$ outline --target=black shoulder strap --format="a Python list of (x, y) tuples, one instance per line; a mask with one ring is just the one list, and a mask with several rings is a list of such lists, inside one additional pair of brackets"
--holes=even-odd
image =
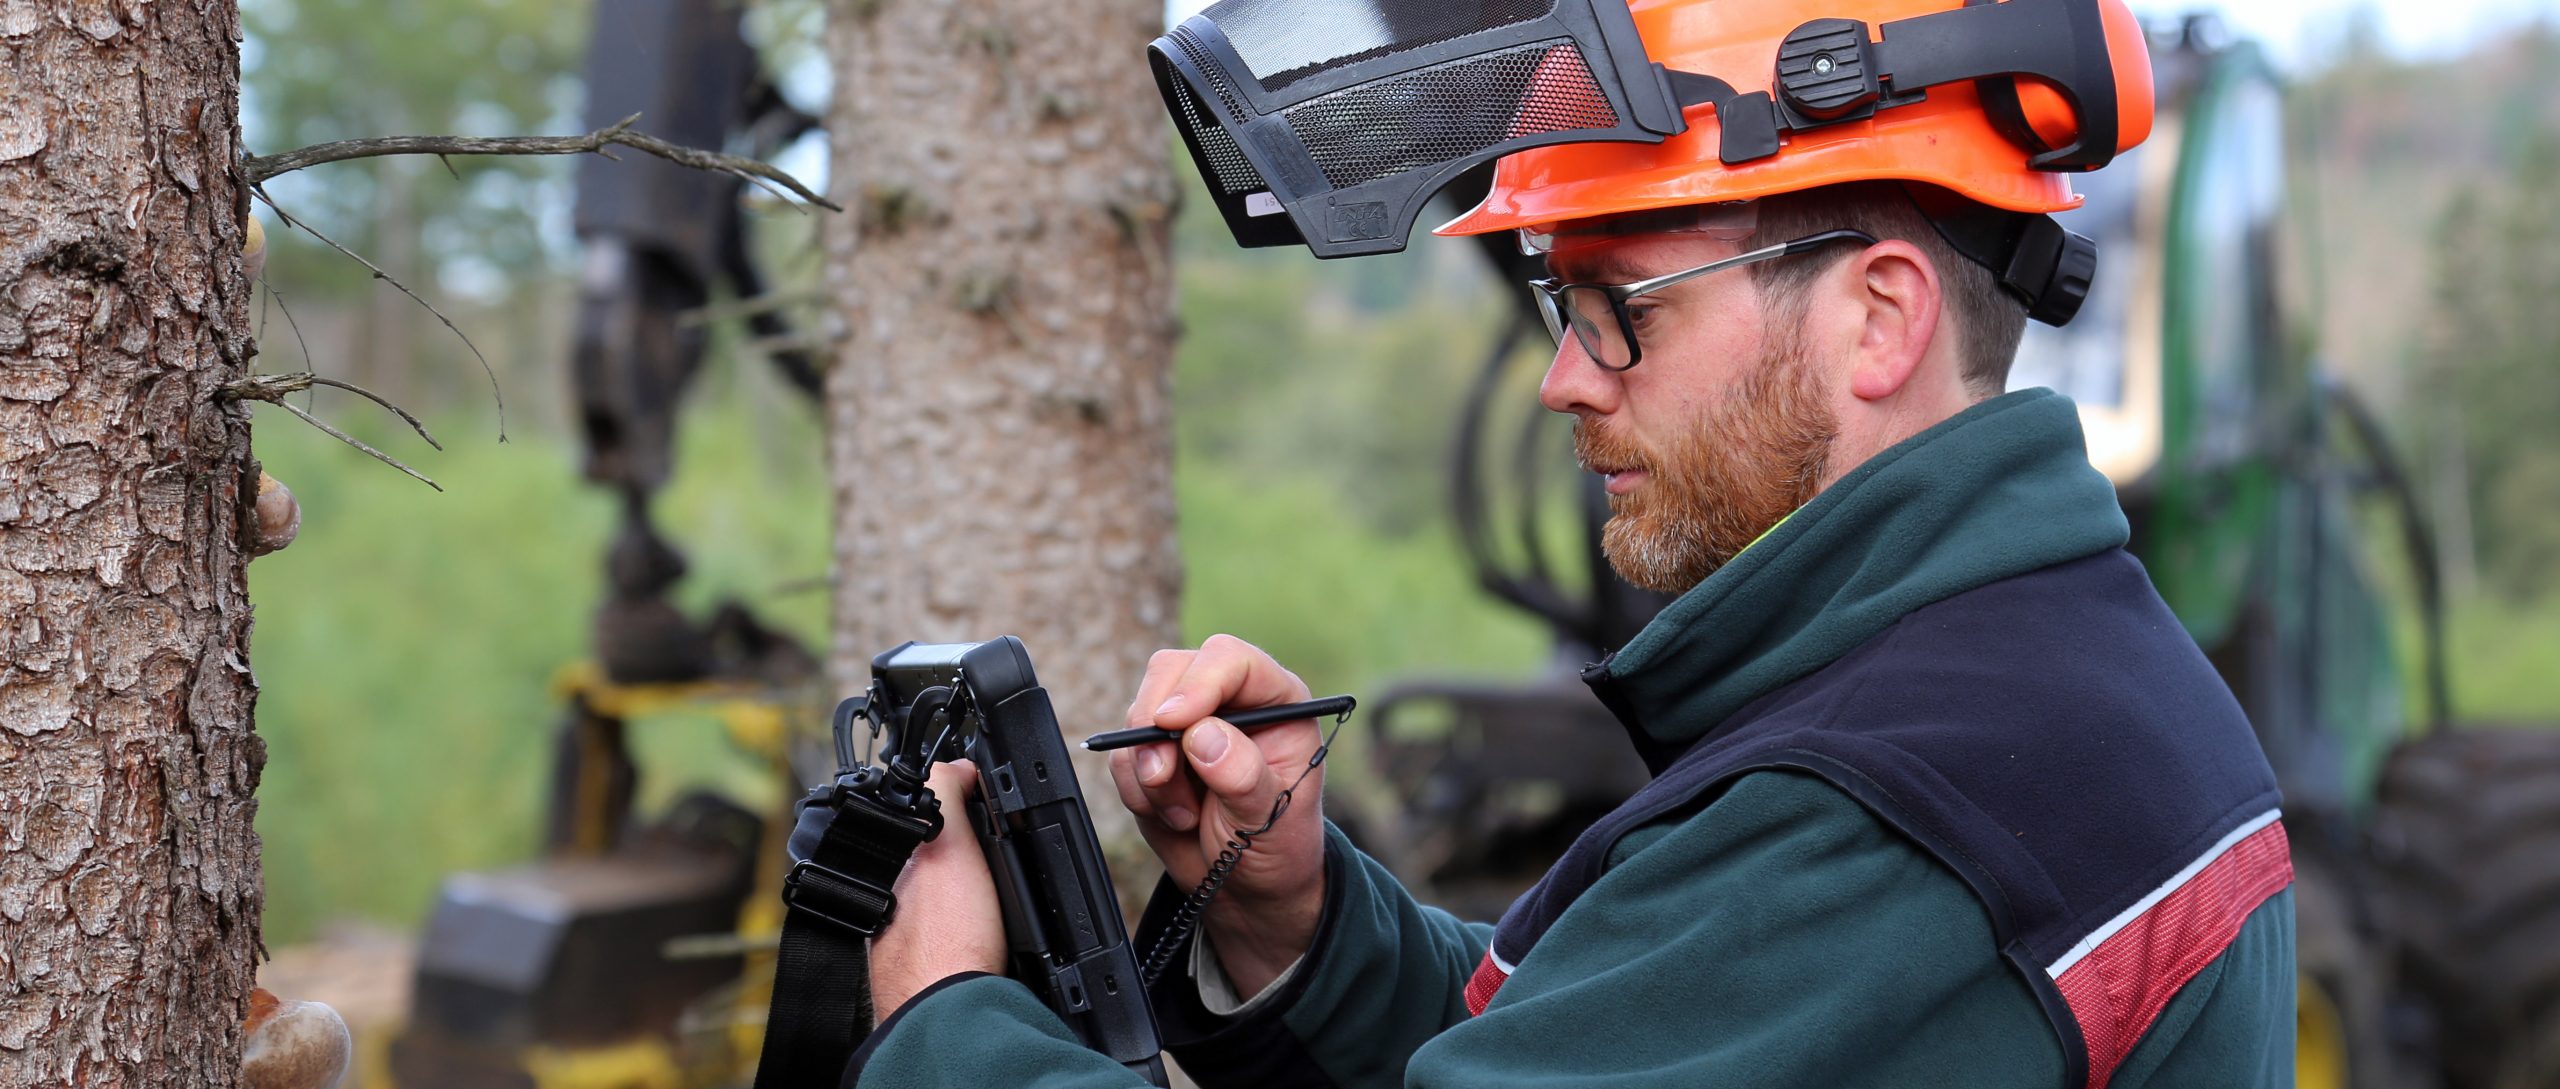
[[(916, 848), (939, 832), (939, 822), (895, 811), (840, 785), (832, 791), (833, 818), (813, 851), (791, 869), (782, 894), (786, 909), (767, 1024), (754, 1089), (788, 1089), (837, 1085), (850, 1058), (871, 1032), (875, 1013), (870, 998), (867, 941), (895, 914), (894, 881)], [(925, 808), (938, 817), (928, 793)]]

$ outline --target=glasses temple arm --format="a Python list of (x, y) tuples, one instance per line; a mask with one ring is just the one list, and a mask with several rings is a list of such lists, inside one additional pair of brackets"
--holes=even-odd
[(1854, 240), (1873, 245), (1877, 240), (1864, 232), (1851, 229), (1838, 229), (1747, 252), (1697, 268), (1611, 289), (1611, 293), (1621, 301), (1668, 288), (1718, 271), (1809, 252), (1838, 241)]

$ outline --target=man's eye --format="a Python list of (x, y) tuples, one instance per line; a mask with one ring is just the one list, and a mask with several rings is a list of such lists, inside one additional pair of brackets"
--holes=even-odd
[(1626, 305), (1627, 318), (1633, 330), (1640, 334), (1648, 331), (1649, 327), (1658, 323), (1658, 312), (1663, 308), (1659, 305), (1639, 299), (1629, 301)]

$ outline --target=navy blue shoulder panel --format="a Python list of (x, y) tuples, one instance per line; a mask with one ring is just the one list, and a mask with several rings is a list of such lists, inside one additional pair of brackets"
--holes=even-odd
[(1625, 805), (1586, 831), (1542, 882), (1507, 911), (1494, 942), (1498, 955), (1515, 964), (1571, 902), (1601, 876), (1619, 839), (1638, 827), (1703, 805), (1735, 777), (1757, 770), (1788, 767), (1824, 776), (1957, 871), (1981, 897), (2006, 953), (2050, 1004), (2060, 1001), (2043, 970), (2241, 826), (2277, 807), (2276, 782), (2240, 707), (2129, 554), (2119, 548), (1986, 586), (1919, 609), (1832, 665), (1749, 704), (1700, 740)]
[[(1797, 746), (1828, 754), (1878, 780), (1897, 822), (1949, 845), (1968, 864), (1986, 869), (2027, 950), (2044, 965), (2169, 879), (2237, 827), (2278, 807), (2276, 781), (2241, 708), (2130, 555), (2117, 550), (2012, 579), (1916, 611), (1858, 653), (1804, 683), (1785, 711), (1773, 706), (1751, 730), (1795, 733)], [(1701, 773), (1723, 780), (1725, 762), (1703, 753)]]

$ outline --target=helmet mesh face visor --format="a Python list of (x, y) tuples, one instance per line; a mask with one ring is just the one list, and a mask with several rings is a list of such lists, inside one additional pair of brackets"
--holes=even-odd
[(1150, 54), (1165, 102), (1238, 240), (1247, 245), (1307, 244), (1321, 257), (1401, 250), (1423, 202), (1465, 169), (1517, 149), (1591, 139), (1655, 142), (1682, 125), (1621, 0), (1221, 0), (1156, 42)]
[[(1317, 98), (1283, 112), (1330, 183), (1344, 189), (1383, 177), (1467, 157), (1507, 140), (1559, 131), (1610, 128), (1617, 124), (1617, 114), (1573, 42), (1559, 39), (1450, 63)], [(1401, 118), (1399, 123), (1379, 124), (1380, 118)]]

